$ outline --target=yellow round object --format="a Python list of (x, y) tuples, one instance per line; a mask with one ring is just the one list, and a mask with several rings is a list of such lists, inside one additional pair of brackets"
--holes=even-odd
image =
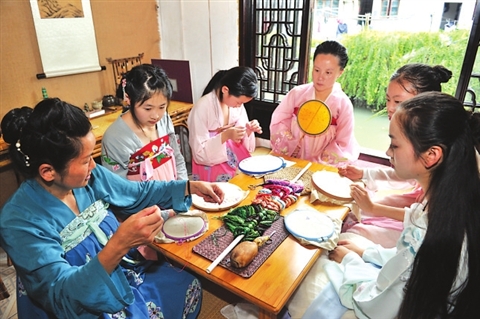
[(297, 122), (299, 126), (306, 134), (313, 135), (318, 135), (323, 133), (327, 130), (331, 123), (332, 115), (331, 117), (331, 112), (327, 105), (323, 102), (318, 100), (309, 100), (301, 105), (298, 111), (297, 116)]

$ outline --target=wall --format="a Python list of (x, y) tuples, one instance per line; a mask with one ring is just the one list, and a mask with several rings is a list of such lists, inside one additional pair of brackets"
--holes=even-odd
[(238, 56), (239, 52), (238, 36), (239, 32), (239, 5), (238, 0), (194, 0), (158, 0), (159, 10), (158, 18), (161, 37), (160, 48), (163, 59), (189, 60), (192, 79), (193, 98), (194, 102), (199, 99), (203, 90), (212, 76), (219, 70), (238, 66), (239, 60)]
[(132, 1), (90, 0), (95, 30), (100, 64), (107, 67), (105, 71), (38, 80), (35, 75), (43, 72), (29, 0), (1, 0), (0, 5), (0, 110), (0, 119), (11, 109), (25, 105), (33, 107), (42, 97), (40, 88), (45, 87), (50, 97), (58, 97), (78, 106), (83, 106), (85, 102), (89, 103), (107, 94), (114, 94), (114, 82), (112, 68), (105, 58), (111, 58), (115, 59), (136, 56), (144, 51), (142, 62), (150, 62), (151, 58), (160, 58), (160, 37), (158, 32), (157, 11), (157, 2), (153, 0)]
[[(11, 109), (25, 105), (33, 107), (42, 97), (41, 88), (45, 86), (50, 97), (58, 97), (78, 106), (82, 106), (86, 102), (90, 103), (106, 94), (114, 94), (115, 87), (112, 68), (105, 58), (111, 58), (115, 59), (136, 56), (140, 53), (144, 52), (143, 62), (150, 62), (151, 58), (160, 58), (160, 37), (158, 32), (157, 11), (157, 4), (155, 0), (130, 1), (96, 0), (90, 0), (96, 36), (99, 60), (101, 64), (107, 66), (105, 71), (38, 80), (35, 75), (43, 72), (29, 0), (0, 0), (0, 9), (0, 119)], [(15, 191), (17, 184), (14, 174), (11, 170), (0, 170), (0, 208), (8, 197)]]

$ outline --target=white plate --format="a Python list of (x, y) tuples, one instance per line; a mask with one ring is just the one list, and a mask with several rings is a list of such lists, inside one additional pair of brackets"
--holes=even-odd
[(205, 202), (203, 198), (197, 195), (192, 194), (192, 204), (197, 208), (204, 211), (220, 211), (225, 210), (237, 205), (243, 201), (246, 197), (250, 191), (243, 191), (241, 188), (234, 184), (226, 182), (223, 183), (216, 183), (223, 191), (225, 195), (223, 202), (219, 204), (215, 203)]
[(351, 190), (350, 186), (355, 182), (345, 177), (340, 176), (337, 172), (322, 170), (316, 172), (312, 174), (312, 183), (316, 186), (319, 191), (325, 195), (335, 199), (347, 201), (354, 200), (351, 196)]
[(271, 173), (285, 167), (286, 165), (285, 161), (281, 157), (270, 155), (262, 155), (258, 156), (254, 156), (247, 158), (243, 160), (239, 163), (239, 170), (245, 174), (256, 175)]
[(329, 217), (322, 213), (313, 209), (304, 208), (295, 210), (286, 216), (285, 215), (284, 221), (286, 229), (295, 237), (302, 238), (309, 241), (322, 242), (326, 241), (333, 235), (335, 227), (333, 222)]
[(166, 237), (173, 240), (178, 241), (186, 241), (192, 238), (199, 236), (205, 230), (206, 224), (205, 220), (198, 216), (183, 216), (180, 214), (172, 217), (167, 220), (164, 224), (162, 230)]

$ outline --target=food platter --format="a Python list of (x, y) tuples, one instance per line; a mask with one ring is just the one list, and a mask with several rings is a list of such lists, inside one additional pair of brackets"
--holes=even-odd
[(315, 188), (321, 193), (326, 196), (336, 200), (343, 201), (352, 201), (353, 199), (351, 196), (351, 185), (355, 183), (348, 178), (340, 176), (337, 172), (322, 170), (316, 172), (312, 174), (312, 183)]
[(249, 192), (250, 191), (245, 191), (236, 185), (231, 183), (225, 182), (220, 183), (216, 183), (222, 190), (225, 195), (223, 202), (219, 204), (215, 203), (206, 202), (203, 198), (197, 195), (192, 194), (192, 204), (197, 208), (204, 211), (208, 211), (213, 212), (225, 210), (233, 207), (241, 203), (245, 199)]
[(162, 228), (162, 232), (164, 233), (165, 237), (173, 240), (179, 242), (183, 242), (195, 239), (204, 233), (206, 229), (206, 221), (202, 217), (198, 216), (182, 216), (180, 213), (166, 220)]
[(249, 157), (243, 160), (239, 164), (239, 170), (245, 174), (254, 175), (261, 175), (271, 173), (280, 170), (286, 166), (284, 159), (280, 157), (271, 155), (261, 155)]
[(304, 239), (308, 241), (321, 242), (327, 241), (333, 234), (335, 229), (333, 221), (325, 214), (310, 208), (304, 208), (295, 210), (286, 216), (284, 219), (286, 229), (295, 237)]

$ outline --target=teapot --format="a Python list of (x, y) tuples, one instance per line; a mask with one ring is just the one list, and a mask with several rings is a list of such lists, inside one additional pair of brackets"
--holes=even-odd
[(117, 105), (117, 99), (112, 95), (105, 95), (102, 99), (103, 108), (104, 107), (108, 107)]

